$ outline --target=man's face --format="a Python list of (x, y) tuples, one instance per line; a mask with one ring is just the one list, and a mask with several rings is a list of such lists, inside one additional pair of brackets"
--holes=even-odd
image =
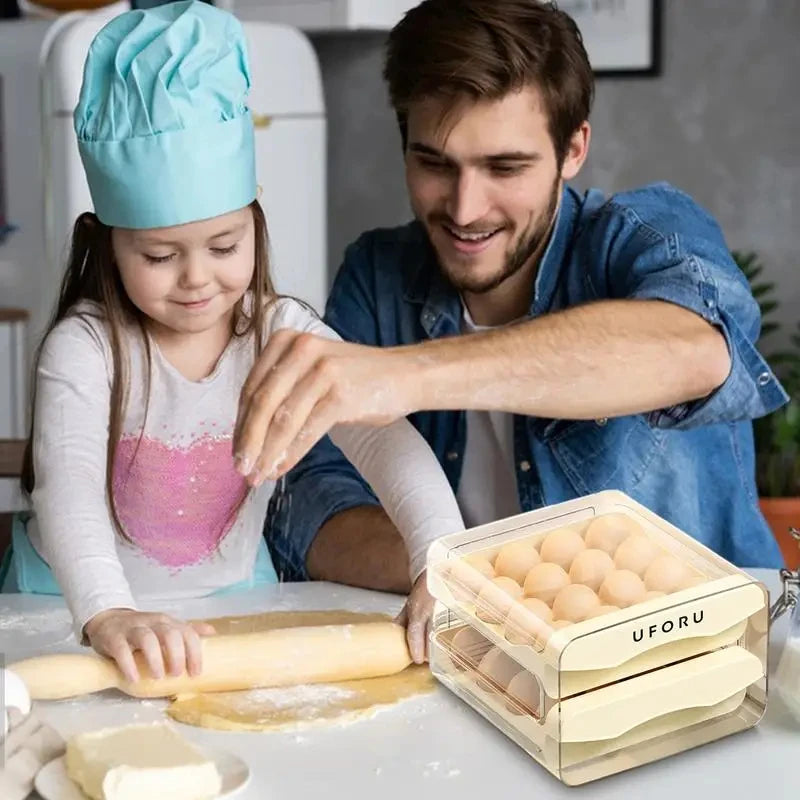
[(572, 150), (560, 166), (557, 161), (545, 111), (536, 88), (529, 87), (496, 101), (462, 102), (448, 118), (448, 106), (439, 97), (420, 100), (409, 108), (406, 165), (407, 184), (413, 211), (426, 228), (444, 274), (455, 288), (464, 293), (483, 294), (492, 291), (534, 259), (547, 237), (560, 199), (562, 181), (576, 175), (585, 153), (577, 161)]

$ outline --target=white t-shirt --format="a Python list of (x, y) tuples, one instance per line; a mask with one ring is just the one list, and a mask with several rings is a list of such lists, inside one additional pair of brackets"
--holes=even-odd
[[(467, 410), (466, 415), (466, 444), (457, 498), (466, 527), (473, 527), (521, 513), (518, 496), (515, 469), (513, 437), (513, 414), (500, 411), (483, 411)], [(489, 330), (489, 327), (475, 325), (466, 306), (463, 302), (462, 333), (468, 333)]]
[[(46, 340), (38, 367), (34, 439), (35, 488), (33, 498), (35, 516), (27, 528), (32, 544), (50, 566), (74, 617), (76, 632), (99, 611), (114, 607), (136, 608), (135, 598), (168, 599), (208, 595), (252, 577), (273, 482), (267, 481), (251, 492), (232, 464), (232, 439), (240, 391), (255, 360), (253, 335), (232, 339), (210, 375), (199, 381), (187, 380), (161, 353), (155, 341), (150, 339), (152, 359), (149, 404), (145, 418), (146, 357), (144, 343), (136, 328), (124, 332), (129, 355), (129, 397), (115, 460), (114, 495), (116, 508), (129, 541), (116, 534), (105, 492), (112, 361), (108, 332), (98, 307), (87, 304), (85, 309), (96, 316), (72, 316), (60, 322)], [(341, 425), (331, 430), (331, 438), (372, 487), (407, 544), (412, 580), (424, 569), (427, 547), (435, 538), (464, 528), (456, 501), (439, 464), (428, 445), (405, 419), (388, 426)], [(287, 327), (337, 340), (338, 336), (298, 302), (282, 298), (267, 311), (266, 335)]]

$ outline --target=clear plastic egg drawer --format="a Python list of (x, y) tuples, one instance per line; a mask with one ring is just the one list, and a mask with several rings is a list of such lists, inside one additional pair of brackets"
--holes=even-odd
[(562, 781), (574, 786), (679, 752), (756, 725), (765, 711), (768, 614), (768, 593), (763, 585), (619, 491), (607, 491), (447, 536), (432, 546), (428, 556), (428, 585), (437, 602), (431, 644), (431, 669), (440, 681), (490, 721)]

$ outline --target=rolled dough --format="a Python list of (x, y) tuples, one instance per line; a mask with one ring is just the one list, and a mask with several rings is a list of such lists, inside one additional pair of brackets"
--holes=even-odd
[[(258, 731), (295, 730), (325, 724), (346, 724), (374, 715), (377, 711), (411, 697), (433, 691), (436, 683), (428, 667), (413, 665), (397, 675), (329, 684), (320, 684), (231, 692), (177, 695), (166, 712), (177, 721), (201, 727), (225, 730)], [(228, 617), (208, 620), (219, 634), (237, 634), (297, 627), (391, 621), (390, 617), (378, 614), (364, 614), (346, 611), (310, 611), (306, 612), (271, 612), (241, 617)]]

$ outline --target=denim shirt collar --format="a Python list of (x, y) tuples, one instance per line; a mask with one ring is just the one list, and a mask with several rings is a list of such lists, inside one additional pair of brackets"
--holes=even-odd
[(582, 205), (578, 195), (572, 188), (565, 187), (563, 191), (556, 222), (548, 244), (541, 258), (534, 285), (534, 290), (529, 313), (531, 319), (550, 310), (553, 297), (560, 278), (570, 244), (573, 240)]
[[(431, 339), (458, 334), (461, 329), (462, 306), (459, 294), (441, 273), (435, 252), (422, 225), (417, 222), (418, 232), (424, 243), (424, 257), (418, 260), (416, 270), (408, 272), (403, 299), (422, 306), (420, 313), (420, 323)], [(564, 187), (555, 226), (539, 265), (529, 315), (534, 317), (548, 310), (558, 282), (566, 250), (571, 240), (581, 207), (580, 199), (574, 190)]]
[(460, 329), (461, 306), (458, 293), (444, 277), (439, 266), (436, 254), (423, 225), (417, 221), (413, 225), (415, 236), (421, 244), (422, 254), (414, 253), (416, 263), (405, 274), (403, 296), (406, 301), (421, 306), (419, 319), (422, 326), (428, 336), (433, 339), (458, 333)]

